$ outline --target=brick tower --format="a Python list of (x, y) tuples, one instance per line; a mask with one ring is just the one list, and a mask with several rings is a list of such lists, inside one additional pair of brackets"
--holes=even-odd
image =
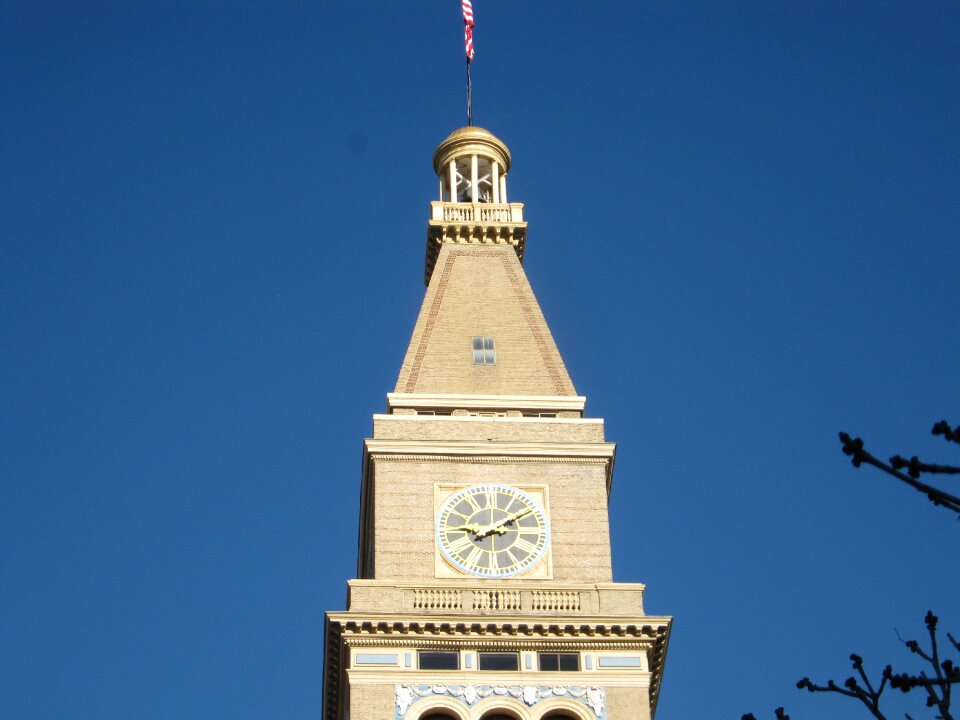
[(483, 128), (469, 127), (455, 131), (439, 145), (432, 161), (439, 180), (439, 200), (431, 203), (426, 256), (426, 295), (393, 393), (388, 393), (386, 413), (373, 416), (373, 438), (365, 440), (361, 492), (358, 579), (349, 581), (348, 610), (326, 614), (324, 720), (645, 720), (654, 714), (672, 620), (643, 614), (643, 584), (612, 582), (607, 505), (616, 447), (605, 440), (603, 419), (584, 418), (585, 397), (578, 397), (522, 267), (526, 230), (522, 204), (507, 202), (507, 178), (512, 158), (505, 144)]

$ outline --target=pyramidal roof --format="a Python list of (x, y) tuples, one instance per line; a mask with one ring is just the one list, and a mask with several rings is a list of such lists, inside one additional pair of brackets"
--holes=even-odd
[[(444, 244), (440, 249), (420, 313), (396, 385), (395, 393), (481, 395), (575, 396), (575, 389), (524, 272), (514, 247), (507, 245)], [(474, 353), (474, 338), (493, 339), (494, 363), (476, 363)]]

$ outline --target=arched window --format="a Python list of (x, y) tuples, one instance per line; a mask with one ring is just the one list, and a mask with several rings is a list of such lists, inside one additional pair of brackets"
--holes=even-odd
[(442, 712), (430, 712), (428, 715), (421, 716), (420, 720), (457, 720), (453, 715)]
[(562, 711), (557, 712), (551, 713), (545, 716), (542, 720), (578, 720), (580, 719), (566, 712)]
[(484, 716), (483, 720), (517, 720), (513, 716), (507, 715), (500, 713), (494, 712), (496, 713)]

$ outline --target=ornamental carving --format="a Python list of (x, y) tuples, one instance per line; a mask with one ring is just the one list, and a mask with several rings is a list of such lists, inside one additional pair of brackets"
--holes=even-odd
[(396, 684), (395, 689), (395, 720), (403, 720), (411, 706), (419, 700), (433, 696), (446, 696), (468, 707), (483, 699), (490, 697), (509, 697), (518, 700), (531, 707), (544, 700), (552, 698), (563, 698), (570, 699), (588, 708), (596, 720), (605, 720), (605, 689), (597, 686), (534, 686), (504, 685), (460, 685)]

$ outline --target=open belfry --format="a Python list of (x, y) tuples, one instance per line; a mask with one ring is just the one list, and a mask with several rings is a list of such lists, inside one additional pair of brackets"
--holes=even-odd
[(616, 445), (605, 440), (603, 419), (584, 418), (585, 398), (576, 392), (522, 267), (526, 230), (522, 204), (508, 202), (507, 185), (512, 158), (506, 145), (485, 129), (470, 126), (454, 131), (436, 150), (432, 163), (439, 179), (439, 200), (432, 202), (426, 249), (426, 295), (393, 392), (387, 395), (386, 413), (373, 416), (373, 437), (364, 442), (357, 578), (348, 582), (348, 609), (326, 614), (324, 720), (642, 720), (654, 716), (672, 619), (643, 614), (643, 584), (612, 582), (608, 510)]

